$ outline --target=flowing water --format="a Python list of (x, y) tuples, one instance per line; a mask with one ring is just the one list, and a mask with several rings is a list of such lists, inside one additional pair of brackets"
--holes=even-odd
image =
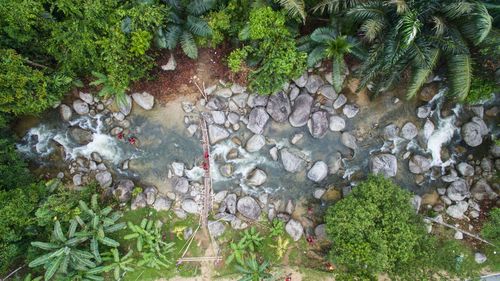
[[(444, 118), (441, 114), (445, 88), (429, 103), (433, 110), (430, 119), (434, 124), (435, 130), (426, 136), (419, 130), (419, 136), (411, 141), (400, 138), (386, 141), (381, 137), (383, 128), (392, 122), (400, 127), (408, 121), (415, 123), (419, 129), (424, 127), (425, 119), (416, 119), (416, 102), (401, 102), (394, 104), (392, 95), (381, 96), (361, 107), (360, 113), (352, 119), (346, 119), (346, 130), (359, 138), (358, 149), (354, 154), (350, 149), (341, 144), (340, 133), (329, 131), (323, 139), (312, 138), (306, 126), (299, 128), (292, 128), (288, 123), (280, 124), (270, 121), (264, 133), (267, 143), (259, 152), (249, 153), (229, 139), (212, 146), (211, 151), (213, 156), (211, 166), (215, 190), (229, 189), (240, 190), (255, 194), (266, 192), (279, 197), (289, 198), (308, 197), (316, 187), (322, 187), (331, 184), (339, 188), (348, 185), (354, 185), (368, 174), (368, 163), (371, 154), (391, 151), (398, 159), (398, 173), (394, 181), (417, 193), (423, 193), (437, 183), (429, 172), (425, 177), (425, 182), (422, 186), (415, 183), (415, 176), (408, 171), (408, 160), (402, 159), (406, 150), (431, 157), (433, 166), (440, 167), (443, 172), (445, 167), (456, 161), (457, 155), (453, 154), (446, 160), (442, 160), (442, 148), (452, 147), (460, 142), (459, 130), (455, 125), (461, 110), (459, 106), (453, 109), (452, 114)], [(98, 152), (114, 173), (114, 178), (129, 178), (144, 184), (152, 184), (158, 187), (160, 191), (167, 191), (172, 188), (166, 174), (173, 161), (184, 162), (189, 170), (188, 177), (194, 179), (199, 178), (204, 171), (199, 167), (204, 158), (199, 139), (188, 135), (180, 98), (165, 105), (156, 105), (152, 111), (144, 111), (135, 106), (129, 118), (131, 133), (140, 141), (138, 146), (132, 145), (125, 141), (109, 135), (110, 127), (103, 121), (107, 116), (100, 115), (79, 117), (68, 123), (61, 121), (57, 110), (48, 113), (39, 120), (37, 124), (27, 131), (18, 146), (19, 150), (31, 159), (40, 172), (53, 174), (66, 168), (68, 161), (81, 157), (88, 158), (92, 152)], [(296, 133), (303, 133), (303, 138), (294, 146), (310, 164), (320, 160), (329, 163), (334, 154), (339, 152), (343, 157), (341, 171), (318, 184), (309, 181), (306, 177), (306, 171), (292, 174), (285, 171), (280, 161), (273, 161), (268, 150), (275, 145), (279, 148), (292, 146), (289, 141)], [(73, 140), (68, 132), (69, 128), (77, 126), (89, 130), (93, 133), (93, 141), (85, 145), (79, 145)], [(265, 171), (268, 176), (267, 181), (260, 187), (252, 187), (246, 184), (246, 177), (255, 167)], [(229, 162), (235, 166), (233, 177), (225, 178), (219, 172), (219, 166)], [(242, 125), (240, 130), (232, 134), (244, 142), (253, 134)], [(234, 148), (238, 150), (240, 156), (236, 159), (226, 159), (227, 152)], [(122, 169), (122, 162), (130, 160), (129, 169)]]

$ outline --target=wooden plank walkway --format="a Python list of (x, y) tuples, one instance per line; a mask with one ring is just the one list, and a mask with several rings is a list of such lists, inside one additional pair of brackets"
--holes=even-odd
[(203, 177), (204, 183), (203, 204), (200, 216), (201, 218), (201, 223), (203, 227), (208, 227), (208, 217), (209, 213), (212, 209), (213, 203), (212, 205), (213, 195), (212, 182), (210, 162), (211, 157), (210, 150), (210, 146), (209, 137), (206, 122), (202, 115), (200, 117), (200, 127), (202, 134), (202, 144), (204, 156), (204, 167), (205, 172)]

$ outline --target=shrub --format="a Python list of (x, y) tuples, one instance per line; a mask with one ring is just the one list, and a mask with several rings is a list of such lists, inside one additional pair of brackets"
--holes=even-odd
[(33, 182), (33, 178), (29, 171), (25, 162), (21, 159), (19, 155), (15, 149), (14, 143), (6, 139), (0, 139), (0, 176), (0, 190), (7, 190), (12, 189), (18, 187), (23, 187), (28, 185)]
[(473, 105), (482, 103), (492, 98), (494, 93), (494, 92), (498, 90), (498, 86), (496, 85), (494, 81), (489, 80), (479, 77), (473, 76), (471, 84), (471, 88), (465, 100), (465, 103)]
[(494, 244), (496, 246), (487, 246), (486, 251), (487, 256), (488, 260), (488, 264), (491, 265), (491, 270), (496, 271), (500, 270), (500, 208), (495, 208), (490, 211), (488, 220), (483, 227), (481, 233), (483, 237)]

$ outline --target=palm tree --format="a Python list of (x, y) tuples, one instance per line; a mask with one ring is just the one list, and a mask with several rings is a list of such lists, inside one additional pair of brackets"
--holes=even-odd
[(324, 59), (332, 59), (332, 76), (334, 89), (338, 92), (341, 91), (345, 76), (345, 72), (346, 66), (344, 58), (347, 54), (351, 53), (362, 60), (366, 55), (358, 42), (353, 37), (349, 37), (345, 35), (340, 35), (336, 28), (330, 27), (320, 27), (315, 30), (309, 35), (299, 40), (303, 43), (299, 48), (300, 51), (305, 51), (309, 53), (307, 61), (309, 67), (313, 67), (319, 62)]
[(72, 270), (85, 271), (96, 266), (96, 265), (93, 261), (94, 255), (89, 252), (77, 249), (79, 245), (87, 240), (87, 237), (75, 237), (77, 222), (72, 220), (66, 236), (64, 234), (59, 221), (55, 222), (52, 236), (54, 241), (50, 242), (32, 242), (31, 245), (40, 249), (50, 251), (49, 253), (41, 256), (29, 263), (29, 267), (37, 267), (43, 265), (45, 268), (44, 280), (49, 280), (58, 272), (65, 274), (72, 271)]
[(420, 1), (357, 1), (347, 12), (347, 16), (352, 18), (360, 24), (359, 30), (363, 35), (364, 40), (371, 46), (368, 58), (361, 67), (360, 76), (363, 77), (360, 84), (360, 88), (364, 87), (373, 81), (375, 93), (387, 90), (396, 83), (407, 69), (411, 69), (412, 73), (407, 93), (408, 98), (415, 96), (435, 67), (440, 58), (447, 60), (450, 94), (460, 100), (464, 100), (468, 93), (471, 81), (472, 65), (469, 50), (470, 45), (478, 45), (485, 39), (492, 27), (492, 20), (484, 4), (478, 1), (424, 0)]
[(113, 248), (108, 252), (104, 253), (102, 259), (106, 265), (97, 267), (88, 271), (88, 273), (98, 274), (99, 273), (113, 271), (114, 280), (118, 281), (122, 279), (124, 275), (128, 272), (133, 272), (134, 270), (130, 265), (135, 261), (131, 256), (134, 251), (130, 251), (124, 256), (120, 257), (119, 252), (117, 248)]
[(209, 37), (212, 35), (212, 31), (206, 20), (201, 17), (203, 14), (212, 9), (216, 1), (212, 0), (194, 0), (189, 2), (178, 0), (165, 0), (171, 9), (167, 23), (166, 31), (161, 28), (157, 31), (156, 41), (157, 47), (170, 49), (171, 50), (175, 49), (179, 42), (184, 53), (189, 57), (193, 59), (196, 59), (198, 55), (198, 50), (194, 36)]
[(304, 0), (275, 0), (287, 13), (289, 16), (299, 18), (304, 23), (306, 19), (307, 13), (305, 9), (305, 5)]
[(115, 240), (107, 237), (107, 234), (115, 232), (125, 228), (126, 226), (125, 222), (117, 223), (117, 221), (122, 217), (122, 213), (118, 211), (112, 213), (112, 207), (110, 206), (100, 209), (98, 202), (98, 195), (94, 194), (91, 199), (91, 203), (90, 207), (83, 201), (79, 201), (80, 208), (84, 213), (83, 220), (78, 216), (75, 218), (82, 228), (82, 231), (76, 233), (75, 236), (80, 237), (85, 237), (90, 239), (90, 248), (97, 262), (100, 263), (101, 259), (99, 249), (99, 244), (111, 247), (117, 247), (121, 244)]

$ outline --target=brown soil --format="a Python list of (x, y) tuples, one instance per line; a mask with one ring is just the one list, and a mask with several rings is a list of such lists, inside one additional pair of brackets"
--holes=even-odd
[(130, 92), (139, 92), (146, 91), (153, 95), (161, 103), (165, 103), (180, 95), (184, 96), (195, 94), (200, 94), (196, 84), (203, 89), (203, 85), (208, 86), (216, 83), (219, 79), (227, 81), (230, 78), (229, 71), (224, 60), (229, 51), (229, 47), (223, 46), (217, 49), (205, 48), (199, 49), (199, 57), (195, 60), (189, 58), (179, 49), (173, 52), (177, 65), (175, 71), (165, 71), (161, 69), (161, 66), (167, 63), (170, 57), (170, 53), (166, 51), (158, 54), (156, 65), (150, 73), (151, 80), (141, 80), (133, 84), (130, 88)]

